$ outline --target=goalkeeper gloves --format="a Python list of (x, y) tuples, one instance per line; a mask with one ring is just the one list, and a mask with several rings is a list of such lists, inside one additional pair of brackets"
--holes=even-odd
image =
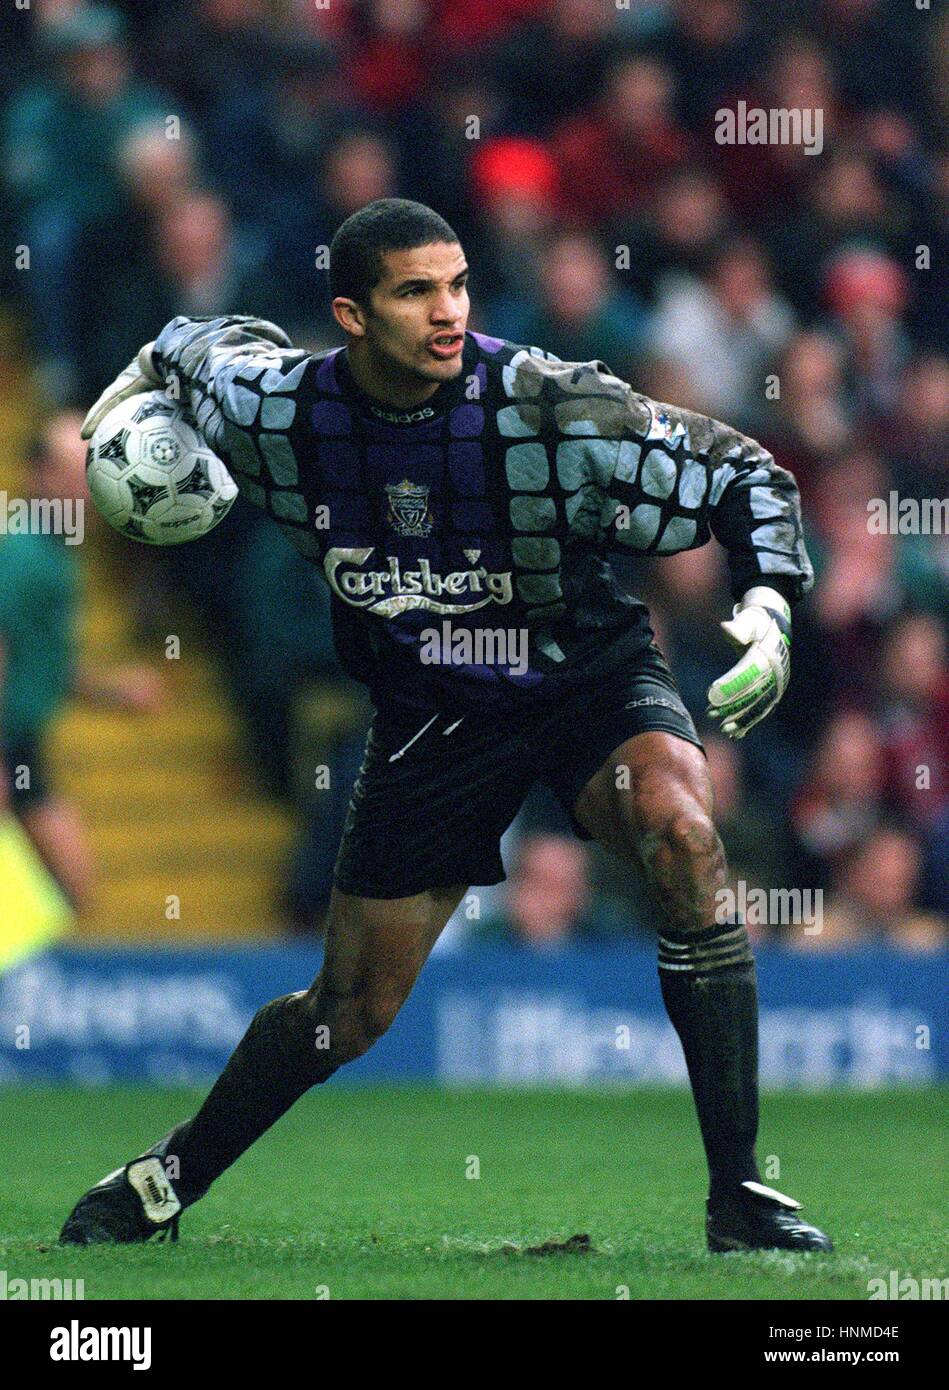
[[(83, 439), (89, 439), (104, 416), (118, 404), (134, 395), (165, 387), (164, 382), (154, 358), (155, 341), (141, 348), (135, 359), (103, 392), (87, 414), (80, 432)], [(282, 329), (267, 321), (251, 316), (233, 315), (217, 319), (223, 326), (232, 327), (283, 348), (289, 348), (293, 345)], [(215, 323), (214, 315), (190, 320), (194, 323)]]
[(790, 652), (791, 630), (789, 605), (777, 591), (761, 586), (750, 589), (735, 607), (732, 620), (720, 624), (731, 645), (744, 652), (739, 661), (708, 689), (708, 716), (721, 722), (722, 732), (731, 739), (740, 739), (773, 710), (786, 690), (790, 676)]

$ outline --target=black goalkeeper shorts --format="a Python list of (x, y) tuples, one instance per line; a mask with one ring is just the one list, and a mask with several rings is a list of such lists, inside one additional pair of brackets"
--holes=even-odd
[(353, 790), (334, 874), (335, 886), (352, 896), (391, 899), (457, 884), (487, 886), (505, 880), (499, 842), (536, 780), (547, 784), (564, 807), (579, 838), (590, 839), (572, 814), (581, 791), (612, 753), (630, 737), (648, 731), (666, 731), (702, 748), (693, 720), (681, 700), (672, 673), (654, 643), (621, 670), (548, 706), (512, 711), (477, 710), (459, 721), (441, 714), (408, 722), (390, 711), (376, 712), (369, 733), (364, 760)]

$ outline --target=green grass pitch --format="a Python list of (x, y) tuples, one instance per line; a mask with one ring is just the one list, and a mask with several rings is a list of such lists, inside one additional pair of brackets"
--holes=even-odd
[[(764, 1096), (760, 1158), (781, 1164), (770, 1180), (805, 1203), (805, 1215), (832, 1233), (838, 1250), (828, 1257), (781, 1254), (709, 1256), (703, 1242), (704, 1166), (688, 1094), (669, 1091), (444, 1091), (426, 1088), (361, 1089), (330, 1086), (309, 1094), (182, 1219), (181, 1242), (131, 1247), (60, 1248), (55, 1236), (79, 1193), (195, 1109), (196, 1093), (150, 1089), (0, 1089), (3, 1168), (0, 1184), (0, 1264), (9, 1278), (84, 1278), (86, 1298), (563, 1299), (672, 1299), (867, 1298), (867, 1280), (894, 1270), (920, 1278), (946, 1275), (945, 1176), (941, 1165), (945, 1091)], [(528, 1247), (579, 1233), (590, 1234), (591, 1251), (537, 1255)]]

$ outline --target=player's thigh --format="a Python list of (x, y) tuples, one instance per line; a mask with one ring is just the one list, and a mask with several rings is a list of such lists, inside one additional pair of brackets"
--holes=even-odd
[(643, 847), (651, 838), (669, 833), (687, 840), (691, 832), (711, 825), (713, 806), (712, 788), (704, 751), (686, 739), (664, 731), (647, 731), (633, 736), (616, 748), (582, 789), (574, 808), (574, 817), (596, 841), (625, 860), (642, 861)]
[(467, 890), (467, 883), (447, 887), (441, 887), (407, 897), (392, 899), (358, 897), (333, 888), (326, 924), (324, 963), (321, 973), (313, 988), (341, 998), (368, 991), (405, 999), (439, 935)]

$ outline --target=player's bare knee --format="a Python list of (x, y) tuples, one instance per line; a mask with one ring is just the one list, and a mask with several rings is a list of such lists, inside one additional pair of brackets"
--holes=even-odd
[(660, 818), (653, 816), (640, 831), (638, 845), (640, 857), (650, 876), (659, 887), (674, 885), (704, 896), (722, 886), (725, 879), (725, 858), (722, 843), (710, 815), (697, 804), (680, 807)]

